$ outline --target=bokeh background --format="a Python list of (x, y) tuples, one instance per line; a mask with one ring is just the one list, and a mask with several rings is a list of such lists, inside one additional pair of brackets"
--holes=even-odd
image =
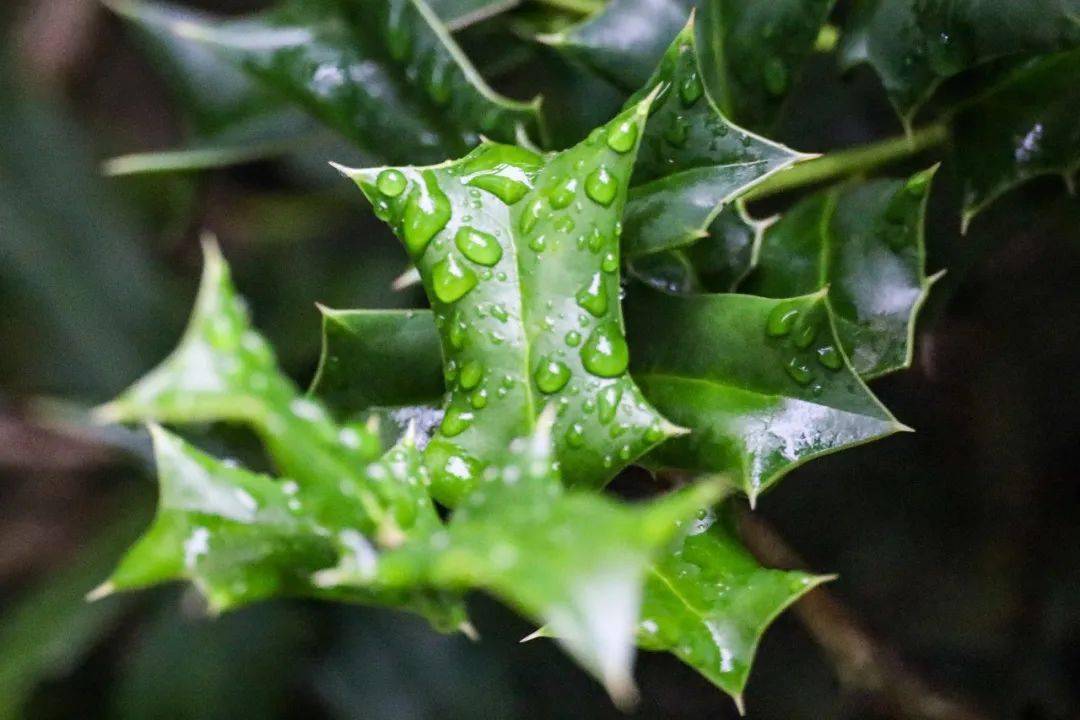
[[(83, 410), (109, 398), (167, 354), (181, 331), (200, 273), (197, 237), (203, 228), (216, 232), (257, 320), (298, 382), (307, 384), (320, 351), (316, 301), (336, 307), (420, 306), (423, 297), (388, 287), (406, 261), (396, 242), (324, 161), (354, 159), (346, 147), (315, 147), (295, 156), (206, 173), (109, 179), (101, 175), (101, 161), (116, 154), (176, 146), (183, 130), (174, 97), (120, 23), (93, 0), (4, 0), (0, 5), (0, 718), (311, 718), (315, 719), (621, 718), (601, 690), (548, 642), (517, 643), (530, 626), (481, 596), (472, 601), (483, 642), (440, 636), (406, 615), (308, 602), (273, 602), (210, 621), (192, 591), (172, 587), (86, 604), (82, 596), (102, 579), (151, 516), (155, 493), (146, 440), (139, 432), (86, 427)], [(897, 416), (917, 430), (801, 467), (760, 503), (758, 514), (814, 570), (839, 573), (828, 592), (844, 613), (806, 624), (789, 612), (766, 635), (746, 696), (750, 718), (785, 720), (903, 716), (848, 657), (839, 657), (829, 642), (866, 653), (973, 707), (973, 717), (1049, 720), (1080, 718), (1080, 412), (1080, 202), (1055, 179), (1036, 181), (1002, 199), (962, 236), (947, 158), (933, 196), (926, 229), (931, 269), (949, 269), (920, 319), (916, 367), (873, 385)], [(877, 80), (865, 69), (841, 77), (831, 55), (813, 59), (775, 136), (800, 150), (824, 152), (901, 133)], [(557, 130), (565, 143), (619, 106), (619, 93), (586, 82), (541, 49), (532, 49), (523, 76), (489, 65), (492, 82), (511, 95), (529, 96), (539, 83), (568, 119)], [(643, 699), (632, 718), (736, 718), (730, 700), (671, 656), (643, 655), (637, 667)], [(260, 6), (250, 0), (204, 0), (194, 5), (228, 13)], [(940, 158), (929, 155), (888, 169), (897, 176)], [(616, 487), (633, 494), (646, 480), (632, 475)], [(784, 198), (753, 210), (764, 215), (791, 202)], [(498, 54), (483, 38), (473, 38), (478, 53)], [(206, 433), (205, 444), (244, 440)]]

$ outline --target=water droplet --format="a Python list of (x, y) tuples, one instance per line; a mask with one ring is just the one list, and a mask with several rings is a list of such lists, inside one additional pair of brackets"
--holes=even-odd
[(491, 307), (491, 315), (502, 323), (506, 323), (508, 321), (509, 315), (504, 306), (500, 304), (496, 304)]
[(524, 209), (521, 216), (519, 224), (519, 228), (522, 233), (526, 234), (530, 232), (547, 212), (544, 205), (544, 201), (542, 197), (535, 197)]
[(474, 288), (478, 281), (476, 274), (469, 268), (458, 263), (454, 255), (450, 254), (434, 266), (432, 270), (432, 284), (434, 293), (439, 300), (445, 303), (451, 303), (461, 298)]
[(605, 167), (601, 166), (588, 175), (585, 184), (586, 195), (601, 206), (608, 206), (614, 201), (618, 188), (618, 183)]
[(561, 215), (554, 223), (554, 227), (559, 231), (568, 234), (574, 230), (575, 226), (573, 218), (569, 215)]
[(619, 376), (626, 371), (629, 360), (628, 348), (624, 337), (617, 324), (613, 321), (608, 321), (596, 327), (585, 342), (580, 351), (581, 359), (586, 370), (595, 375), (607, 378)]
[(842, 366), (843, 360), (841, 355), (835, 346), (831, 345), (825, 345), (817, 349), (816, 356), (819, 362), (825, 367), (834, 371), (839, 370)]
[(663, 430), (659, 422), (655, 422), (651, 424), (646, 432), (645, 439), (650, 443), (656, 443), (663, 439), (665, 435)]
[(546, 247), (547, 242), (544, 235), (538, 235), (531, 238), (528, 244), (529, 248), (538, 253), (542, 252)]
[(681, 147), (685, 145), (688, 137), (689, 122), (686, 118), (680, 115), (673, 115), (663, 133), (663, 137), (667, 142), (676, 147)]
[(797, 348), (803, 349), (807, 348), (813, 343), (818, 331), (818, 323), (814, 320), (804, 316), (803, 321), (799, 324), (794, 333), (792, 341)]
[(481, 389), (474, 392), (470, 397), (470, 404), (475, 409), (482, 409), (487, 405), (488, 399), (488, 394), (486, 390)]
[(390, 168), (382, 171), (378, 176), (376, 182), (376, 186), (378, 191), (391, 198), (399, 196), (403, 192), (407, 185), (407, 181), (403, 173), (398, 170)]
[(785, 366), (785, 370), (791, 378), (801, 385), (808, 385), (813, 378), (813, 372), (808, 364), (797, 356), (793, 356)]
[(614, 418), (621, 400), (622, 390), (620, 384), (614, 383), (604, 388), (599, 394), (597, 402), (598, 412), (598, 417), (601, 423), (606, 424), (611, 422)]
[(546, 394), (551, 394), (559, 391), (566, 385), (570, 377), (570, 369), (563, 362), (549, 358), (542, 361), (533, 375), (538, 388)]
[(605, 245), (605, 237), (598, 227), (594, 227), (592, 231), (588, 236), (587, 245), (590, 251), (597, 252)]
[(607, 144), (613, 150), (621, 154), (628, 152), (633, 148), (638, 136), (638, 129), (636, 123), (631, 120), (624, 120), (611, 129), (607, 138)]
[(601, 263), (601, 268), (604, 272), (611, 273), (615, 272), (618, 268), (618, 260), (616, 256), (613, 252), (608, 252), (604, 257)]
[(799, 315), (799, 311), (797, 307), (785, 303), (781, 303), (774, 307), (767, 318), (766, 327), (766, 333), (772, 337), (779, 337), (784, 336), (790, 333)]
[(581, 448), (584, 444), (584, 429), (582, 425), (578, 423), (574, 423), (567, 431), (566, 436), (566, 441), (569, 446), (573, 448)]
[(492, 266), (498, 263), (502, 256), (503, 250), (494, 236), (490, 234), (467, 226), (462, 226), (455, 235), (455, 244), (465, 257), (474, 262), (486, 266)]
[(415, 187), (406, 204), (403, 219), (403, 241), (411, 255), (415, 258), (421, 257), (432, 238), (446, 226), (451, 216), (451, 207), (448, 199), (439, 186), (434, 174), (430, 171), (425, 171), (422, 176), (424, 182)]
[(783, 94), (788, 89), (789, 75), (788, 70), (783, 61), (780, 57), (772, 57), (767, 60), (763, 67), (763, 78), (766, 89), (771, 95), (778, 96)]
[(466, 324), (455, 311), (451, 319), (447, 332), (448, 339), (451, 346), (456, 350), (460, 350), (464, 347), (466, 340)]
[(565, 341), (568, 346), (573, 347), (577, 347), (580, 343), (582, 338), (580, 334), (576, 331), (570, 330), (565, 336)]
[(608, 296), (603, 275), (599, 273), (595, 273), (586, 285), (576, 295), (577, 304), (596, 317), (602, 317), (608, 310)]
[(571, 178), (558, 184), (551, 192), (549, 196), (549, 201), (551, 206), (556, 209), (563, 209), (570, 205), (575, 196), (578, 180), (575, 178)]
[(462, 389), (466, 390), (470, 390), (476, 387), (482, 379), (484, 371), (483, 365), (476, 360), (470, 360), (462, 366), (459, 376), (459, 383)]
[(681, 102), (685, 107), (689, 107), (696, 103), (703, 93), (703, 89), (701, 81), (696, 70), (692, 68), (686, 72), (679, 85), (679, 94)]
[(471, 425), (475, 416), (471, 409), (459, 407), (453, 404), (446, 412), (442, 423), (440, 427), (442, 434), (448, 437), (453, 437), (462, 433)]

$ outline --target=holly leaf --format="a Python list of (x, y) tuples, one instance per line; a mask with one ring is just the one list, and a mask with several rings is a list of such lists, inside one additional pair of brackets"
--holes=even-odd
[[(160, 54), (167, 56), (181, 86), (194, 89), (184, 95), (206, 95), (195, 103), (199, 129), (216, 128), (211, 148), (196, 148), (204, 153), (203, 161), (220, 161), (221, 156), (210, 152), (242, 153), (287, 148), (281, 141), (296, 137), (296, 121), (286, 131), (279, 127), (282, 116), (296, 118), (289, 106), (297, 106), (371, 155), (393, 161), (419, 157), (434, 160), (476, 145), (479, 133), (498, 140), (513, 141), (522, 133), (540, 134), (539, 99), (526, 103), (509, 100), (491, 89), (457, 46), (444, 25), (424, 0), (288, 0), (271, 11), (240, 19), (218, 19), (205, 14), (139, 0), (110, 0), (110, 6), (149, 35)], [(269, 139), (250, 125), (269, 124), (278, 129)], [(207, 84), (216, 92), (202, 93)], [(163, 155), (159, 162), (177, 159)]]
[(773, 174), (807, 157), (733, 125), (723, 116), (702, 84), (702, 60), (692, 18), (668, 49), (655, 73), (636, 97), (649, 92), (659, 92), (646, 128), (633, 178), (624, 223), (623, 251), (629, 258), (688, 245), (708, 235), (708, 228), (731, 201)]
[(806, 573), (762, 568), (740, 544), (729, 513), (703, 512), (695, 522), (685, 524), (677, 542), (658, 557), (648, 570), (638, 633), (638, 645), (645, 650), (671, 652), (731, 696), (739, 707), (743, 707), (742, 696), (758, 644), (767, 627), (782, 611), (812, 589), (831, 578)]
[[(211, 457), (154, 424), (151, 428), (160, 486), (158, 509), (152, 525), (125, 555), (107, 582), (91, 593), (92, 600), (116, 592), (184, 579), (194, 583), (215, 613), (277, 596), (310, 596), (411, 609), (424, 615), (436, 626), (449, 631), (465, 621), (462, 606), (448, 596), (410, 590), (382, 590), (326, 587), (312, 583), (313, 573), (336, 565), (371, 566), (377, 555), (373, 545), (366, 540), (359, 523), (351, 523), (342, 509), (350, 509), (354, 518), (362, 517), (355, 497), (345, 487), (337, 493), (332, 507), (325, 490), (254, 473)], [(406, 470), (419, 470), (419, 452), (407, 444), (391, 451), (380, 466), (388, 481), (401, 481)], [(430, 535), (440, 523), (432, 512), (425, 531)]]
[(1071, 189), (1080, 161), (1080, 139), (1076, 119), (1080, 114), (1080, 85), (1075, 81), (1080, 74), (1080, 50), (1030, 60), (1016, 67), (985, 93), (959, 109), (953, 120), (956, 162), (963, 184), (963, 225), (965, 229), (977, 214), (1000, 196), (1019, 185), (1041, 175), (1060, 174)]
[(906, 127), (910, 128), (919, 109), (945, 80), (973, 67), (997, 58), (1026, 53), (1045, 53), (1071, 49), (1080, 43), (1080, 4), (1073, 0), (1029, 0), (1022, 2), (1007, 0), (983, 0), (961, 3), (950, 0), (867, 0), (855, 8), (842, 39), (840, 50), (842, 61), (847, 67), (866, 62), (873, 67)]
[(814, 48), (816, 40), (834, 4), (834, 0), (706, 0), (699, 4), (698, 33), (704, 81), (718, 107), (725, 116), (751, 128), (763, 129), (773, 125), (795, 77)]
[(632, 287), (625, 301), (634, 376), (648, 397), (667, 417), (692, 431), (689, 435), (671, 439), (651, 453), (644, 462), (653, 466), (725, 474), (754, 501), (786, 472), (815, 457), (880, 438), (904, 429), (870, 392), (848, 361), (837, 338), (825, 301), (825, 292), (781, 300), (730, 294), (682, 296), (666, 294), (639, 285)]
[(780, 299), (827, 289), (829, 306), (841, 344), (857, 373), (866, 380), (910, 366), (914, 349), (914, 329), (919, 310), (938, 275), (928, 279), (925, 274), (924, 221), (929, 187), (936, 167), (902, 180), (875, 180), (832, 188), (803, 199), (764, 233), (757, 254), (756, 268), (740, 289), (745, 292)]
[(583, 63), (600, 76), (629, 93), (645, 85), (672, 39), (686, 23), (694, 4), (691, 0), (612, 0), (603, 9), (583, 22), (555, 33), (538, 36), (537, 40), (552, 46)]
[(455, 512), (445, 532), (381, 556), (372, 575), (328, 571), (335, 583), (344, 584), (351, 579), (361, 587), (410, 588), (420, 585), (456, 592), (477, 588), (487, 590), (550, 629), (567, 651), (603, 683), (617, 703), (624, 704), (634, 696), (631, 672), (635, 630), (638, 624), (642, 583), (649, 560), (677, 532), (680, 522), (717, 498), (719, 486), (705, 483), (642, 506), (628, 506), (590, 491), (565, 490), (554, 467), (551, 429), (555, 406), (550, 406), (530, 439), (514, 441), (503, 465), (490, 465), (472, 493)]
[(559, 409), (554, 435), (557, 456), (567, 481), (582, 486), (600, 487), (629, 462), (677, 431), (649, 406), (627, 372), (629, 358), (619, 301), (618, 219), (625, 203), (628, 182), (651, 96), (592, 133), (584, 143), (545, 158), (522, 148), (486, 143), (465, 158), (429, 167), (342, 169), (357, 184), (404, 243), (422, 279), (439, 328), (449, 390), (441, 427), (426, 449), (436, 499), (455, 506), (475, 484), (483, 467), (499, 460), (510, 440), (530, 434), (542, 405), (553, 401)]

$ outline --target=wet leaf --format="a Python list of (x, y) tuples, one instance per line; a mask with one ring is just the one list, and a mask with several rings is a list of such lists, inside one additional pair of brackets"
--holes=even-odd
[(814, 48), (815, 42), (834, 4), (834, 0), (706, 0), (700, 2), (697, 23), (704, 81), (724, 116), (751, 128), (762, 130), (773, 125), (803, 63)]
[(909, 127), (919, 109), (945, 80), (978, 65), (1000, 57), (1025, 53), (1044, 53), (1070, 49), (1080, 43), (1080, 4), (1075, 0), (986, 0), (960, 3), (953, 0), (867, 0), (856, 7), (842, 39), (841, 56), (846, 66), (867, 62), (875, 69), (904, 124)]
[(759, 641), (775, 617), (804, 594), (829, 578), (805, 573), (762, 568), (741, 545), (726, 513), (718, 518), (710, 512), (687, 524), (675, 545), (660, 556), (647, 573), (638, 637), (639, 646), (646, 650), (671, 652), (734, 698), (742, 708), (742, 695)]
[(538, 102), (514, 102), (494, 92), (465, 57), (433, 10), (422, 0), (313, 0), (290, 0), (268, 12), (241, 19), (218, 19), (201, 13), (135, 0), (111, 0), (111, 6), (142, 29), (160, 55), (167, 57), (183, 97), (200, 96), (192, 102), (197, 133), (214, 150), (267, 147), (298, 136), (309, 129), (297, 107), (328, 126), (371, 155), (393, 161), (420, 158), (435, 160), (475, 145), (478, 133), (512, 143), (520, 132), (539, 133)]
[(673, 438), (646, 457), (646, 465), (725, 474), (753, 500), (789, 470), (815, 457), (877, 439), (904, 429), (861, 382), (842, 351), (827, 310), (824, 292), (781, 300), (730, 294), (677, 296), (634, 285), (627, 296), (626, 310), (634, 376), (647, 396), (669, 419), (693, 431), (687, 436)]
[(997, 198), (1011, 189), (1035, 177), (1050, 174), (1061, 174), (1071, 188), (1080, 162), (1080, 135), (1077, 131), (1077, 118), (1080, 112), (1080, 50), (1031, 60), (1015, 68), (984, 94), (960, 108), (953, 121), (957, 164), (964, 183), (964, 225)]
[(499, 459), (511, 439), (529, 434), (543, 405), (553, 401), (559, 409), (554, 432), (556, 452), (565, 477), (571, 484), (598, 487), (619, 470), (676, 430), (646, 403), (627, 373), (628, 358), (619, 303), (618, 218), (651, 97), (618, 116), (578, 146), (544, 158), (522, 148), (486, 143), (463, 159), (429, 167), (345, 169), (403, 241), (422, 278), (440, 332), (448, 392), (442, 426), (425, 451), (433, 474), (433, 492), (440, 501), (453, 506), (469, 493), (483, 467)]
[[(717, 498), (718, 486), (703, 484), (643, 506), (628, 506), (592, 492), (564, 488), (554, 468), (551, 435), (552, 407), (531, 439), (515, 441), (504, 466), (490, 466), (466, 501), (457, 509), (445, 532), (381, 556), (376, 574), (379, 586), (409, 588), (420, 584), (453, 591), (480, 588), (488, 590), (549, 629), (569, 653), (602, 682), (618, 703), (628, 701), (634, 695), (631, 671), (643, 580), (649, 560), (677, 532), (680, 522)], [(349, 576), (335, 573), (335, 582), (346, 583)], [(363, 588), (370, 581), (361, 577), (356, 582)]]
[(910, 366), (914, 349), (914, 328), (917, 315), (934, 279), (925, 276), (924, 226), (926, 205), (934, 169), (917, 173), (906, 180), (875, 180), (833, 188), (802, 200), (764, 233), (758, 250), (757, 267), (739, 290), (772, 298), (786, 298), (828, 288), (828, 302), (839, 338), (856, 372), (866, 380)]
[(636, 98), (658, 89), (660, 94), (650, 115), (632, 180), (632, 187), (624, 221), (623, 251), (629, 258), (684, 246), (708, 235), (708, 228), (730, 202), (763, 180), (806, 156), (741, 129), (725, 119), (702, 84), (702, 63), (692, 21), (680, 32), (663, 57), (659, 67)]

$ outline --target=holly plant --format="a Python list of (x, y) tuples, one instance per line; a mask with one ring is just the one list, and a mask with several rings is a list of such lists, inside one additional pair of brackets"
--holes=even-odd
[[(380, 605), (422, 615), (437, 631), (473, 633), (464, 598), (479, 589), (514, 607), (600, 681), (620, 706), (632, 702), (634, 649), (672, 653), (741, 704), (756, 647), (771, 620), (828, 576), (762, 567), (740, 543), (733, 509), (756, 500), (796, 467), (817, 457), (907, 431), (866, 384), (912, 365), (917, 315), (940, 274), (928, 275), (923, 226), (939, 160), (948, 165), (964, 226), (998, 197), (1038, 174), (1074, 175), (1080, 158), (1080, 0), (863, 0), (838, 13), (831, 0), (610, 0), (609, 4), (486, 0), (288, 0), (255, 16), (219, 18), (140, 0), (109, 0), (171, 80), (190, 130), (187, 148), (113, 159), (111, 173), (191, 171), (261, 158), (311, 156), (331, 147), (349, 155), (338, 180), (400, 239), (410, 268), (398, 286), (420, 283), (430, 307), (408, 311), (322, 308), (323, 356), (310, 389), (297, 387), (253, 324), (215, 240), (205, 237), (203, 279), (188, 328), (173, 355), (96, 414), (101, 421), (148, 424), (160, 483), (157, 517), (92, 597), (181, 579), (195, 584), (214, 613), (281, 595)], [(821, 157), (770, 139), (807, 64), (823, 57), (872, 68), (899, 117), (901, 137)], [(266, 475), (205, 453), (174, 431), (193, 422), (242, 425), (259, 437), (273, 472)], [(653, 498), (630, 503), (604, 488), (632, 464), (658, 478)], [(484, 78), (530, 77), (540, 67), (549, 97), (513, 101)], [(779, 216), (763, 216), (759, 201), (787, 193), (792, 199)], [(898, 159), (916, 166), (899, 178), (875, 172)]]

